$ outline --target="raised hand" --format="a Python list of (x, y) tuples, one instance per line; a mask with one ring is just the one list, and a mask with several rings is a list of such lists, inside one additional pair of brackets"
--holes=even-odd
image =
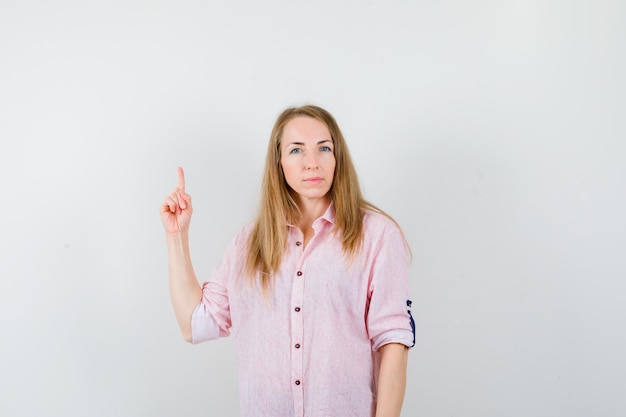
[(164, 227), (167, 234), (173, 234), (188, 230), (190, 224), (192, 212), (191, 196), (185, 192), (185, 183), (184, 172), (182, 168), (178, 166), (178, 185), (171, 194), (167, 196), (160, 207), (160, 211)]

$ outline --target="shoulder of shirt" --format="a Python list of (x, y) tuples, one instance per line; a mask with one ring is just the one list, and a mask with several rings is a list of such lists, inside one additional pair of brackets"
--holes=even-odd
[(248, 244), (249, 238), (254, 228), (255, 222), (250, 222), (242, 227), (232, 238), (230, 242), (229, 247), (242, 248), (240, 249), (246, 248)]
[(256, 223), (254, 222), (250, 222), (243, 226), (238, 233), (238, 236), (245, 238), (247, 240), (252, 233), (254, 229)]
[(364, 215), (363, 222), (366, 233), (373, 232), (376, 234), (381, 233), (383, 234), (395, 232), (400, 232), (398, 226), (392, 219), (387, 216), (383, 214), (369, 209), (364, 209)]

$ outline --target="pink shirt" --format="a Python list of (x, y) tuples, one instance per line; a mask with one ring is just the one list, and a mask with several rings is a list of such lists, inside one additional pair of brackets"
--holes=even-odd
[(193, 343), (197, 343), (233, 333), (237, 350), (240, 392), (240, 411), (242, 417), (370, 417), (374, 415), (376, 392), (376, 351), (382, 345), (393, 342), (414, 346), (414, 328), (408, 297), (407, 255), (402, 236), (395, 224), (383, 215), (368, 211), (364, 219), (364, 240), (362, 249), (351, 261), (344, 258), (341, 242), (333, 232), (334, 212), (332, 203), (325, 214), (313, 223), (315, 234), (303, 250), (303, 236), (299, 228), (289, 225), (287, 249), (270, 297), (264, 299), (259, 290), (248, 283), (243, 273), (247, 243), (253, 224), (246, 226), (231, 242), (220, 265), (215, 269), (211, 281), (203, 283), (203, 298), (192, 316)]

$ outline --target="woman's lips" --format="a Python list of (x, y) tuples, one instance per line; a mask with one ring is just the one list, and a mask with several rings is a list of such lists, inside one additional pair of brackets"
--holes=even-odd
[(320, 177), (312, 177), (310, 178), (306, 178), (304, 181), (304, 182), (309, 184), (316, 185), (322, 182), (324, 180)]

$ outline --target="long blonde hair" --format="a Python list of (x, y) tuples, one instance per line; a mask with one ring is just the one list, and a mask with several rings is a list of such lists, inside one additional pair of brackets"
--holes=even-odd
[(248, 276), (252, 279), (260, 272), (261, 288), (268, 289), (273, 274), (279, 269), (286, 247), (288, 223), (295, 224), (300, 216), (299, 208), (286, 181), (281, 164), (281, 143), (283, 130), (286, 124), (295, 117), (304, 116), (313, 118), (325, 124), (330, 132), (334, 146), (334, 154), (336, 162), (333, 182), (329, 191), (329, 196), (334, 205), (335, 213), (335, 232), (341, 236), (344, 252), (349, 256), (354, 255), (359, 249), (363, 240), (363, 224), (364, 210), (368, 209), (382, 214), (393, 220), (390, 216), (363, 198), (355, 169), (342, 133), (333, 116), (327, 111), (313, 104), (285, 109), (278, 117), (273, 127), (268, 146), (261, 193), (261, 201), (257, 219), (249, 239), (245, 270)]

